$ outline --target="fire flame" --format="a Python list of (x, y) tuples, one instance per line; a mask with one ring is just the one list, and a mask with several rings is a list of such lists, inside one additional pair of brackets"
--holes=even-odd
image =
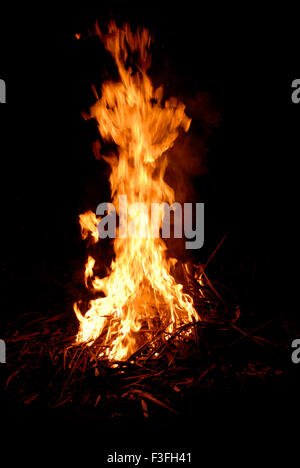
[[(150, 208), (151, 202), (172, 204), (175, 200), (174, 190), (163, 180), (167, 164), (166, 151), (173, 146), (181, 127), (187, 133), (191, 122), (185, 113), (185, 106), (175, 98), (163, 101), (163, 87), (154, 88), (147, 73), (151, 60), (149, 49), (151, 38), (148, 31), (143, 29), (133, 33), (127, 24), (119, 29), (113, 21), (108, 27), (108, 33), (104, 34), (96, 27), (105, 47), (112, 55), (118, 68), (120, 82), (106, 82), (102, 85), (101, 96), (90, 110), (90, 116), (96, 118), (103, 141), (114, 142), (118, 148), (118, 156), (105, 158), (111, 168), (110, 181), (112, 201), (118, 212), (118, 195), (127, 195), (128, 204), (140, 202)], [(183, 292), (183, 285), (176, 282), (171, 272), (176, 260), (166, 256), (166, 243), (159, 237), (151, 237), (150, 223), (144, 213), (138, 210), (129, 213), (129, 218), (134, 218), (137, 231), (147, 230), (148, 235), (122, 237), (117, 235), (114, 244), (115, 259), (111, 262), (109, 275), (102, 278), (93, 275), (95, 259), (89, 255), (85, 270), (85, 284), (99, 293), (99, 297), (90, 301), (88, 311), (83, 315), (78, 303), (74, 303), (74, 310), (79, 321), (79, 329), (76, 342), (91, 345), (97, 340), (99, 347), (98, 357), (118, 361), (127, 359), (159, 330), (165, 329), (165, 340), (181, 325), (199, 320), (191, 296)], [(99, 240), (97, 226), (99, 219), (92, 211), (79, 216), (83, 240), (89, 236), (94, 244)], [(137, 58), (136, 71), (127, 64), (133, 53)]]

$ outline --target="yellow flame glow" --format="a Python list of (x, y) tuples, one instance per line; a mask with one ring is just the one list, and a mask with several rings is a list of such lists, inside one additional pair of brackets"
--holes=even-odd
[[(127, 195), (128, 204), (140, 202), (144, 204), (150, 209), (151, 202), (172, 204), (175, 200), (174, 190), (163, 180), (167, 164), (166, 151), (173, 146), (180, 128), (188, 132), (191, 120), (185, 115), (185, 106), (175, 98), (164, 101), (162, 86), (155, 90), (147, 73), (151, 60), (149, 49), (151, 38), (147, 30), (131, 31), (128, 25), (120, 29), (112, 21), (106, 35), (97, 30), (107, 50), (112, 54), (118, 69), (120, 78), (120, 82), (105, 82), (102, 87), (101, 96), (91, 109), (90, 116), (96, 118), (100, 134), (105, 141), (114, 142), (118, 147), (118, 157), (106, 158), (111, 167), (110, 183), (113, 202), (118, 211), (118, 195)], [(83, 315), (76, 302), (73, 306), (80, 325), (76, 342), (90, 345), (99, 339), (103, 347), (98, 356), (113, 360), (125, 360), (159, 329), (166, 328), (167, 333), (172, 333), (178, 326), (200, 319), (194, 308), (192, 297), (183, 292), (183, 285), (177, 284), (170, 271), (175, 260), (166, 257), (166, 243), (160, 238), (153, 238), (150, 234), (150, 224), (144, 213), (136, 211), (131, 213), (138, 231), (146, 226), (149, 235), (123, 238), (117, 237), (114, 241), (115, 258), (112, 262), (108, 276), (101, 278), (94, 276), (93, 269), (95, 262), (93, 257), (88, 258), (85, 271), (85, 283), (91, 282), (93, 289), (102, 296), (90, 301), (89, 310)], [(98, 241), (97, 224), (99, 220), (94, 213), (88, 212), (80, 216), (83, 239), (90, 235), (94, 243)], [(127, 63), (130, 52), (138, 56), (135, 73)]]

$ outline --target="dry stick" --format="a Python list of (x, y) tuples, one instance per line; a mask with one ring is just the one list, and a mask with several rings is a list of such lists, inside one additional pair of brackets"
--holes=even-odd
[[(233, 328), (239, 332), (246, 338), (253, 339), (251, 340), (257, 343), (257, 344), (261, 345), (263, 344), (259, 342), (259, 337), (253, 336), (252, 336), (248, 333), (233, 324), (231, 324), (232, 328)], [(233, 344), (236, 342), (232, 343)]]
[(227, 232), (223, 237), (215, 249), (206, 262), (203, 266), (203, 270), (205, 270), (207, 266), (210, 262), (220, 247), (223, 243), (224, 241), (227, 237), (229, 233)]
[(38, 322), (47, 323), (61, 320), (67, 317), (68, 315), (65, 311), (64, 313), (53, 316), (47, 319), (43, 318), (45, 317), (40, 317), (31, 321), (26, 324), (26, 326), (29, 326)]
[(164, 327), (157, 332), (153, 338), (145, 343), (132, 354), (127, 360), (128, 361), (132, 360), (134, 357), (146, 347), (151, 345), (152, 344), (153, 344), (160, 334), (164, 332), (170, 325), (172, 323), (170, 323)]
[(63, 388), (60, 395), (59, 400), (60, 401), (63, 395), (66, 388), (70, 381), (74, 371), (77, 365), (80, 358), (84, 351), (84, 347), (83, 349), (82, 347), (81, 352), (78, 353), (78, 356), (75, 362), (73, 358), (72, 363), (74, 362), (74, 364), (72, 368), (65, 384), (63, 387)]
[(178, 414), (178, 412), (171, 407), (169, 406), (165, 403), (159, 400), (148, 392), (144, 392), (138, 389), (134, 389), (136, 390), (132, 390), (131, 393), (136, 393), (145, 398), (167, 409), (173, 413)]
[(9, 376), (5, 384), (4, 389), (5, 390), (7, 390), (7, 388), (9, 384), (13, 378), (14, 377), (21, 371), (21, 369), (25, 367), (25, 365), (22, 365), (21, 367), (17, 369), (14, 373)]
[(55, 407), (61, 406), (71, 399), (72, 397), (72, 395), (69, 396), (65, 399), (61, 401), (60, 401), (51, 408), (57, 408)]
[(198, 331), (196, 325), (197, 322), (196, 322), (194, 318), (193, 317), (193, 322), (194, 336), (196, 344), (197, 349), (199, 350), (199, 340)]
[(148, 356), (147, 356), (145, 360), (147, 360), (151, 358), (156, 352), (158, 352), (162, 353), (165, 349), (177, 336), (181, 334), (182, 330), (183, 332), (184, 330), (195, 326), (193, 321), (192, 323), (185, 324), (183, 325), (175, 331), (175, 333), (171, 335), (166, 343), (163, 343)]
[[(153, 377), (154, 376), (156, 371), (150, 368), (143, 365), (136, 361), (135, 364), (136, 366), (141, 368), (141, 369), (146, 371), (152, 373)], [(147, 375), (149, 375), (148, 373)]]
[[(239, 330), (243, 335), (233, 342), (232, 341), (231, 346), (246, 338), (247, 336), (250, 340), (252, 337), (253, 333), (254, 333), (258, 330), (265, 327), (265, 326), (274, 321), (274, 320), (277, 316), (277, 314), (273, 316), (273, 318), (265, 322), (249, 332), (243, 332), (240, 330)], [(231, 324), (232, 327), (236, 329), (238, 329), (235, 325)]]
[(208, 285), (217, 297), (224, 303), (226, 303), (225, 301), (216, 290), (207, 276), (204, 271), (203, 267), (200, 264), (200, 266), (202, 273), (204, 276), (206, 280)]
[(204, 371), (197, 380), (199, 382), (212, 370), (216, 367), (216, 363), (214, 363)]

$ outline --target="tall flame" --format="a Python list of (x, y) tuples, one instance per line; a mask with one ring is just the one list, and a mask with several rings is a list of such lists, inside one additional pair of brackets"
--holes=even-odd
[[(191, 120), (185, 115), (185, 106), (175, 98), (163, 101), (163, 87), (155, 89), (147, 73), (151, 60), (149, 49), (151, 38), (147, 30), (139, 30), (134, 34), (126, 24), (120, 30), (113, 21), (108, 27), (106, 36), (97, 28), (105, 47), (113, 56), (119, 72), (120, 82), (106, 82), (102, 85), (101, 96), (91, 109), (90, 116), (96, 118), (103, 141), (114, 142), (118, 148), (118, 156), (105, 158), (111, 167), (110, 181), (112, 201), (119, 215), (119, 195), (126, 195), (128, 204), (140, 202), (146, 205), (150, 211), (151, 202), (172, 204), (175, 200), (174, 190), (163, 180), (167, 164), (166, 151), (173, 146), (181, 127), (188, 132)], [(115, 258), (112, 262), (108, 276), (101, 278), (93, 275), (95, 259), (89, 255), (85, 271), (86, 283), (102, 296), (90, 301), (89, 310), (84, 314), (80, 311), (78, 303), (74, 303), (74, 310), (79, 321), (77, 343), (100, 343), (99, 357), (115, 360), (126, 360), (160, 329), (165, 329), (168, 334), (173, 333), (176, 328), (199, 318), (195, 310), (191, 296), (183, 292), (183, 286), (177, 283), (171, 273), (176, 259), (167, 258), (165, 242), (159, 237), (151, 237), (150, 224), (145, 212), (137, 210), (129, 212), (129, 218), (134, 219), (138, 235), (146, 228), (147, 234), (124, 237), (117, 236), (114, 242)], [(79, 216), (83, 239), (90, 235), (93, 242), (99, 242), (97, 226), (99, 218), (91, 211)], [(128, 63), (133, 53), (137, 57), (135, 73)]]

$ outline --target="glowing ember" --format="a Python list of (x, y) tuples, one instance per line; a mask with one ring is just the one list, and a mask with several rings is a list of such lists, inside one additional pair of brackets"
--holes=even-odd
[[(101, 97), (91, 109), (90, 116), (97, 119), (99, 130), (103, 140), (115, 143), (118, 147), (118, 156), (104, 159), (111, 165), (110, 183), (113, 203), (119, 215), (119, 196), (126, 195), (129, 204), (136, 203), (143, 203), (150, 209), (151, 202), (172, 204), (175, 200), (174, 191), (163, 179), (167, 163), (165, 152), (175, 143), (180, 126), (187, 132), (191, 121), (185, 114), (185, 106), (175, 98), (162, 102), (163, 92), (162, 87), (155, 89), (146, 73), (149, 68), (151, 59), (148, 50), (152, 39), (146, 29), (133, 34), (127, 24), (120, 30), (115, 23), (110, 23), (107, 35), (97, 29), (105, 47), (112, 55), (118, 68), (120, 78), (120, 82), (105, 82), (102, 87)], [(180, 326), (195, 320), (199, 320), (190, 295), (183, 293), (183, 286), (177, 283), (170, 272), (177, 260), (167, 258), (165, 242), (160, 238), (151, 237), (148, 218), (143, 211), (130, 212), (128, 217), (135, 218), (137, 230), (147, 228), (148, 236), (118, 236), (114, 241), (115, 258), (111, 263), (109, 275), (103, 278), (96, 277), (93, 273), (95, 259), (89, 256), (86, 264), (85, 275), (86, 285), (99, 292), (99, 298), (90, 301), (89, 309), (85, 314), (81, 313), (78, 303), (74, 303), (74, 309), (80, 324), (76, 342), (91, 345), (97, 340), (99, 344), (99, 357), (111, 360), (126, 360), (159, 330), (165, 329), (165, 339)], [(91, 237), (92, 242), (96, 243), (99, 239), (97, 225), (100, 219), (92, 211), (79, 216), (83, 238)], [(133, 70), (125, 65), (129, 55), (129, 51), (137, 56), (137, 71), (133, 74)]]

